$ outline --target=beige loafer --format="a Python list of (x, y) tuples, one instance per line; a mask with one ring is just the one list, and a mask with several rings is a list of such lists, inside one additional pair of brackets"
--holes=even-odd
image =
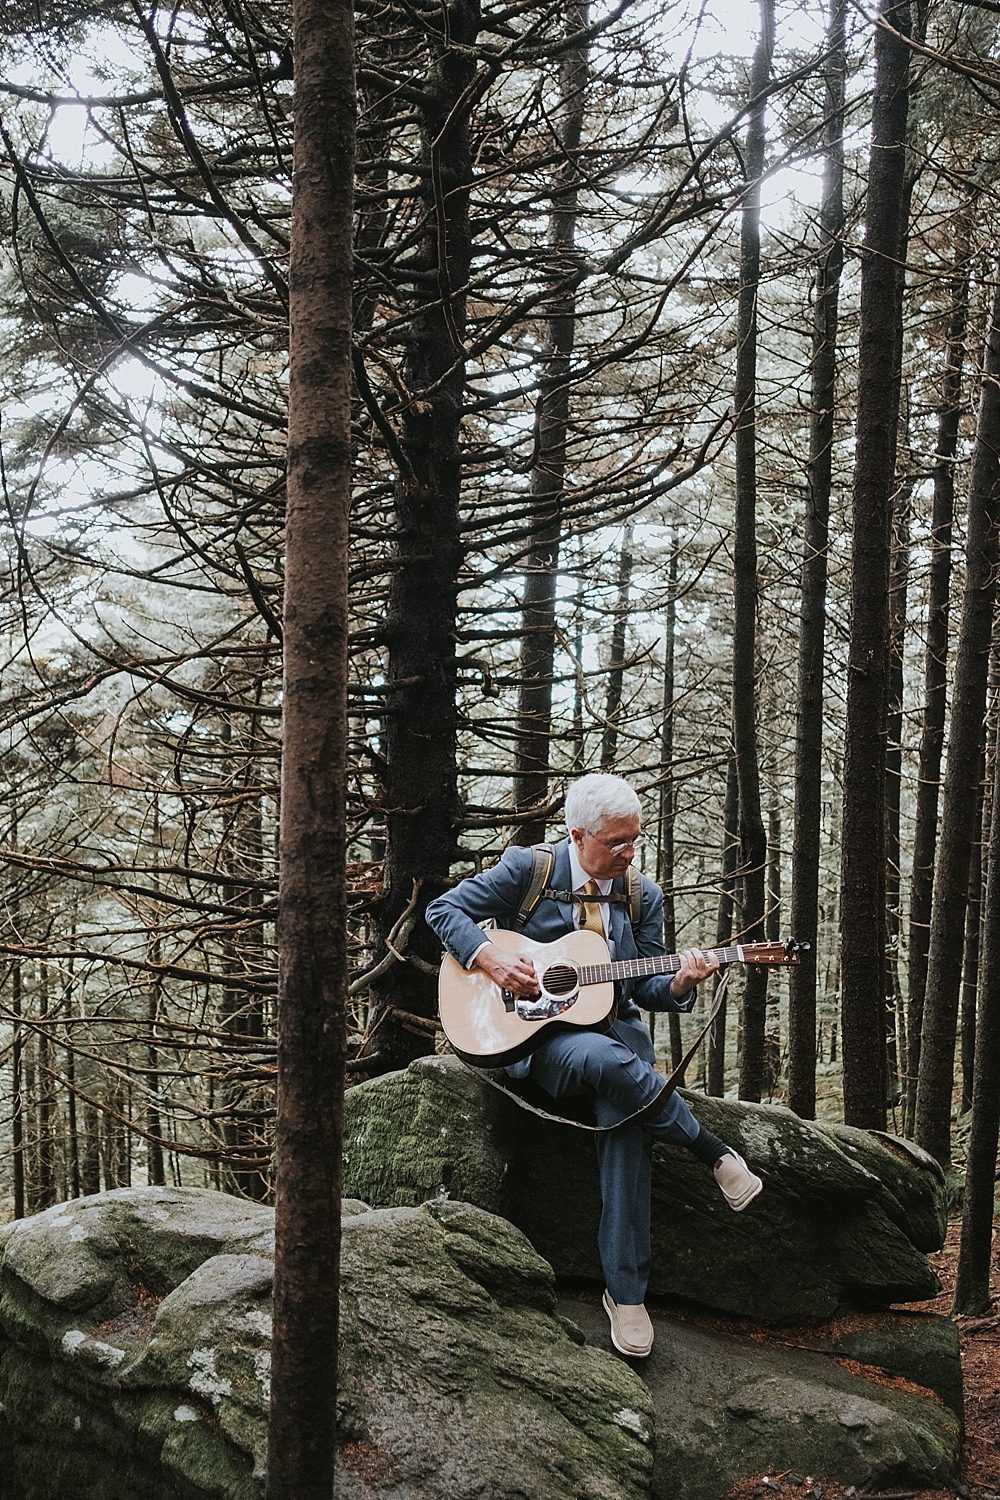
[(650, 1354), (654, 1339), (653, 1326), (644, 1305), (617, 1305), (606, 1289), (603, 1296), (603, 1306), (610, 1319), (612, 1344), (620, 1353), (633, 1358), (644, 1358)]
[(749, 1169), (744, 1159), (735, 1153), (729, 1152), (721, 1157), (714, 1165), (713, 1170), (718, 1185), (730, 1207), (737, 1212), (743, 1211), (761, 1192), (763, 1187), (762, 1180)]

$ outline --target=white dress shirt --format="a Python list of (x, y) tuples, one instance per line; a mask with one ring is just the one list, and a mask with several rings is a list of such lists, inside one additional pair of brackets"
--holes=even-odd
[[(569, 851), (571, 867), (571, 890), (576, 894), (582, 893), (584, 888), (594, 877), (588, 874), (581, 865), (575, 843), (571, 841)], [(611, 957), (614, 958), (615, 948), (610, 918), (611, 906), (602, 902), (597, 907), (601, 917)], [(599, 892), (604, 896), (610, 894), (613, 884), (613, 878), (596, 879)], [(574, 924), (578, 929), (582, 924), (585, 914), (585, 905), (574, 903)]]

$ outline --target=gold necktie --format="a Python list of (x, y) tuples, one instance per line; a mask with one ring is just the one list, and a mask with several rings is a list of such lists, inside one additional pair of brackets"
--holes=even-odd
[[(600, 905), (596, 901), (592, 902), (581, 903), (581, 912), (579, 924), (579, 929), (595, 932), (604, 937), (605, 930), (602, 918)], [(600, 896), (600, 891), (596, 880), (590, 879), (583, 888), (582, 895), (587, 896)]]

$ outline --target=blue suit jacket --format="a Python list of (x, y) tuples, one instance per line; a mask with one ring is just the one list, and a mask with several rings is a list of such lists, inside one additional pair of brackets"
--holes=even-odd
[[(532, 854), (529, 848), (509, 847), (497, 865), (479, 875), (464, 880), (428, 905), (425, 918), (452, 956), (465, 967), (488, 935), (478, 924), (491, 917), (499, 928), (514, 930), (518, 910), (531, 878)], [(659, 886), (643, 875), (641, 913), (638, 929), (634, 934), (624, 903), (610, 906), (616, 960), (663, 955), (663, 898)], [(690, 1012), (695, 1002), (694, 989), (679, 1000), (670, 994), (670, 974), (622, 982), (618, 1011), (621, 1020), (641, 1021), (636, 1003), (646, 1010)], [(541, 899), (523, 930), (526, 936), (540, 942), (552, 941), (575, 928), (573, 904)], [(553, 889), (568, 891), (572, 880), (568, 837), (558, 845), (550, 883)], [(620, 878), (613, 883), (612, 893), (626, 894), (626, 879)]]

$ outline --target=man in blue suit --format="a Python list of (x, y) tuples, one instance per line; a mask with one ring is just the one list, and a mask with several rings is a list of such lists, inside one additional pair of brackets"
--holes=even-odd
[[(674, 1092), (657, 1117), (597, 1137), (602, 1203), (599, 1246), (607, 1286), (603, 1299), (616, 1349), (634, 1358), (649, 1355), (654, 1333), (644, 1302), (650, 1267), (650, 1201), (652, 1141), (661, 1140), (686, 1147), (710, 1167), (730, 1207), (740, 1212), (761, 1192), (762, 1184), (737, 1154), (700, 1125), (682, 1098)], [(619, 777), (593, 773), (576, 781), (567, 792), (565, 812), (569, 835), (557, 848), (549, 888), (579, 897), (572, 903), (542, 898), (522, 928), (526, 936), (541, 942), (553, 941), (575, 927), (602, 927), (614, 960), (663, 955), (663, 898), (659, 886), (643, 875), (641, 913), (634, 931), (625, 902), (600, 899), (626, 895), (626, 875), (640, 837), (640, 802), (634, 790)], [(623, 982), (616, 1017), (606, 1030), (571, 1030), (551, 1036), (530, 1057), (506, 1070), (513, 1077), (528, 1077), (554, 1097), (589, 1095), (600, 1126), (613, 1126), (650, 1105), (664, 1088), (663, 1076), (656, 1071), (653, 1041), (638, 1009), (689, 1012), (694, 1006), (696, 985), (719, 968), (717, 960), (696, 948), (685, 951), (678, 973)], [(537, 978), (530, 959), (494, 948), (480, 923), (490, 919), (499, 927), (513, 931), (532, 876), (532, 850), (511, 846), (494, 868), (461, 882), (427, 907), (427, 920), (449, 952), (467, 969), (480, 968), (504, 989), (523, 996), (538, 994)]]

